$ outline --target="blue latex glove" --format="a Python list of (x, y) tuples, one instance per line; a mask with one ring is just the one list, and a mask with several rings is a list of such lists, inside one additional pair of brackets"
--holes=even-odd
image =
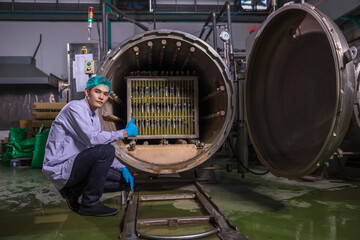
[(138, 128), (134, 123), (134, 118), (135, 120), (134, 115), (132, 118), (127, 124), (125, 128), (126, 132), (128, 133), (128, 137), (136, 137), (138, 133)]
[(127, 183), (130, 183), (130, 190), (133, 190), (134, 182), (134, 180), (132, 176), (126, 167), (124, 167), (120, 169), (120, 173), (121, 172), (123, 177)]

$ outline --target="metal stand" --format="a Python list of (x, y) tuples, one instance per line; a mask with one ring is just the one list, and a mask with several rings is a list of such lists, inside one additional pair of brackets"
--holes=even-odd
[[(207, 27), (209, 30), (204, 40), (205, 42), (209, 37), (212, 32), (213, 34), (213, 39), (214, 49), (218, 52), (217, 41), (217, 28), (220, 18), (226, 13), (225, 33), (229, 33), (223, 36), (220, 33), (220, 37), (223, 42), (224, 46), (224, 60), (228, 67), (232, 75), (234, 84), (236, 87), (236, 97), (237, 95), (236, 104), (237, 104), (236, 109), (237, 112), (235, 121), (234, 123), (236, 127), (236, 147), (237, 155), (241, 158), (237, 160), (242, 162), (238, 164), (238, 173), (244, 174), (246, 171), (241, 165), (248, 166), (248, 134), (246, 126), (246, 121), (244, 111), (244, 79), (240, 79), (237, 72), (237, 65), (235, 62), (232, 33), (231, 14), (230, 7), (230, 3), (226, 2), (218, 14), (215, 13), (215, 11), (210, 12), (207, 20), (203, 26), (203, 27), (199, 36), (201, 39)], [(209, 24), (212, 18), (213, 25), (209, 28), (209, 27)]]
[[(216, 234), (221, 240), (246, 240), (247, 238), (237, 230), (237, 228), (231, 224), (227, 218), (213, 202), (208, 194), (198, 182), (193, 183), (197, 187), (197, 191), (193, 193), (169, 194), (149, 195), (129, 195), (127, 208), (126, 210), (123, 231), (121, 234), (120, 239), (128, 240), (141, 238), (144, 239), (170, 240), (179, 239), (197, 239), (207, 237)], [(158, 218), (154, 219), (144, 219), (138, 220), (137, 217), (139, 210), (139, 201), (146, 201), (177, 200), (181, 199), (195, 199), (201, 203), (208, 215), (203, 216), (183, 217)], [(192, 224), (195, 223), (211, 223), (214, 227), (213, 229), (205, 232), (187, 235), (176, 235), (172, 236), (156, 235), (150, 235), (137, 231), (137, 226), (157, 226), (166, 225), (171, 227), (186, 224)]]

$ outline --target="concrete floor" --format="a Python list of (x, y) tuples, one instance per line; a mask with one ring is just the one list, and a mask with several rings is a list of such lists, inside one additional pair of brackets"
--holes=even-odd
[[(227, 173), (223, 171), (216, 171), (217, 184), (202, 184), (212, 197), (212, 199), (227, 216), (232, 224), (251, 240), (263, 240), (267, 239), (280, 240), (298, 239), (315, 240), (360, 240), (360, 183), (346, 182), (338, 180), (322, 180), (311, 178), (306, 180), (292, 181), (274, 177), (270, 173), (262, 177), (248, 174), (243, 178), (235, 173)], [(106, 218), (84, 217), (70, 211), (64, 201), (56, 191), (52, 184), (46, 179), (38, 169), (12, 169), (0, 165), (0, 239), (12, 240), (17, 239), (117, 239), (121, 231), (120, 226), (122, 219), (122, 214)], [(201, 215), (202, 209), (196, 202), (188, 200), (178, 200), (174, 202), (147, 203), (141, 204), (140, 218), (145, 218), (165, 216)], [(146, 233), (157, 234), (182, 234), (186, 232), (196, 232), (208, 230), (210, 226), (193, 226), (182, 229), (176, 228), (141, 229)], [(108, 206), (120, 208), (121, 202), (121, 197), (119, 193), (105, 193), (102, 199)], [(189, 191), (186, 186), (177, 191)]]

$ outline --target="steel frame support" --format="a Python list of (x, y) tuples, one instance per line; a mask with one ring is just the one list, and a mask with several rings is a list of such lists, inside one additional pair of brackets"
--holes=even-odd
[[(128, 204), (126, 210), (123, 230), (119, 239), (129, 240), (141, 238), (144, 239), (171, 240), (197, 239), (210, 236), (216, 233), (221, 240), (247, 240), (247, 237), (240, 233), (236, 227), (231, 224), (225, 215), (220, 210), (211, 199), (209, 195), (201, 185), (200, 183), (196, 182), (194, 184), (198, 190), (193, 194), (189, 193), (175, 194), (141, 195), (143, 196), (133, 195), (128, 199)], [(184, 217), (157, 218), (155, 219), (144, 219), (138, 220), (137, 218), (139, 211), (139, 201), (146, 201), (177, 200), (181, 199), (194, 199), (199, 201), (208, 214), (207, 216)], [(185, 224), (192, 224), (194, 223), (210, 223), (214, 225), (213, 229), (205, 232), (187, 235), (166, 236), (160, 235), (151, 235), (140, 232), (137, 230), (137, 226), (158, 226), (162, 225), (173, 226), (177, 226)]]

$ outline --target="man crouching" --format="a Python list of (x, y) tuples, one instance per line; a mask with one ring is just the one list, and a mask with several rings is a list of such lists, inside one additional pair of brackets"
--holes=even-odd
[[(99, 119), (95, 112), (96, 108), (101, 108), (108, 99), (112, 86), (110, 81), (106, 78), (102, 76), (96, 76), (89, 79), (86, 84), (85, 95), (85, 99), (71, 101), (62, 109), (52, 124), (46, 146), (43, 167), (43, 173), (52, 181), (64, 199), (65, 198), (70, 209), (82, 215), (95, 216), (111, 216), (118, 213), (118, 209), (107, 207), (99, 200), (104, 191), (118, 191), (122, 190), (125, 183), (129, 184), (131, 190), (133, 189), (134, 181), (132, 176), (126, 167), (119, 162), (115, 157), (115, 148), (109, 143), (128, 137), (137, 136), (138, 129), (134, 122), (134, 116), (123, 130), (113, 131), (102, 131)], [(82, 195), (81, 203), (79, 203), (79, 197)]]

